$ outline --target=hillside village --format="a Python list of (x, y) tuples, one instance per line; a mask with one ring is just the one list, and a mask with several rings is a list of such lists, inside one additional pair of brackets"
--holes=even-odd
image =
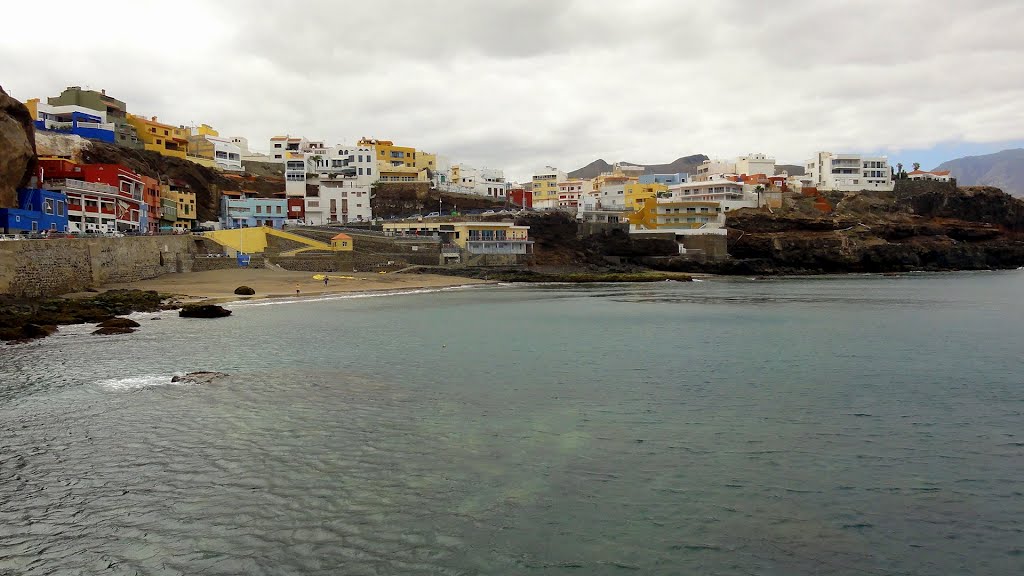
[[(31, 179), (0, 213), (5, 238), (201, 234), (200, 252), (208, 256), (236, 256), (247, 265), (258, 265), (261, 259), (295, 269), (332, 270), (372, 266), (396, 268), (411, 265), (513, 266), (554, 261), (569, 266), (571, 258), (538, 256), (538, 250), (564, 251), (566, 240), (538, 239), (530, 229), (546, 214), (573, 222), (577, 237), (618, 235), (625, 239), (612, 242), (635, 263), (640, 256), (706, 264), (726, 260), (737, 248), (730, 245), (730, 217), (751, 210), (773, 214), (808, 205), (821, 217), (832, 214), (844, 195), (890, 194), (901, 182), (927, 181), (953, 186), (949, 171), (926, 171), (890, 165), (886, 157), (820, 151), (799, 166), (781, 165), (768, 153), (751, 153), (724, 160), (692, 155), (662, 168), (601, 161), (569, 173), (550, 165), (537, 170), (528, 182), (509, 182), (500, 168), (477, 167), (394, 141), (364, 137), (351, 144), (336, 144), (289, 134), (274, 136), (256, 152), (245, 136), (223, 136), (212, 125), (187, 126), (129, 112), (129, 104), (106, 93), (72, 86), (53, 97), (28, 99), (24, 104), (33, 128), (37, 159)], [(604, 253), (607, 263), (624, 262), (620, 254)], [(644, 266), (662, 266), (663, 260), (647, 261)], [(660, 173), (658, 168), (687, 169)]]

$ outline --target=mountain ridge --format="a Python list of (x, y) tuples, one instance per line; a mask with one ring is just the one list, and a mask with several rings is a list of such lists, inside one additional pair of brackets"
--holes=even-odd
[(990, 186), (998, 188), (1016, 197), (1024, 197), (1024, 148), (1016, 148), (985, 155), (968, 156), (945, 161), (934, 170), (949, 170), (960, 186)]
[[(697, 167), (704, 161), (710, 158), (702, 153), (680, 157), (668, 164), (644, 164), (623, 161), (619, 163), (641, 166), (645, 169), (643, 174), (673, 174), (682, 172), (694, 175)], [(593, 179), (603, 172), (609, 172), (613, 170), (613, 165), (600, 158), (582, 167), (568, 173), (569, 178)], [(776, 173), (783, 170), (787, 171), (791, 175), (804, 174), (803, 166), (783, 164), (776, 164)]]

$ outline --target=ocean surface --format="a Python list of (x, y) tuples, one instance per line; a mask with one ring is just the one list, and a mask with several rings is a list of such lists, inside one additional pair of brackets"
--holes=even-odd
[[(1010, 272), (831, 277), (770, 280), (725, 279), (635, 285), (478, 287), (404, 295), (235, 303), (232, 317), (209, 321), (139, 314), (142, 330), (129, 336), (91, 337), (91, 326), (68, 327), (45, 341), (0, 349), (0, 575), (444, 574), (1024, 575), (1024, 271)], [(231, 375), (210, 385), (171, 385), (172, 374), (214, 369)]]

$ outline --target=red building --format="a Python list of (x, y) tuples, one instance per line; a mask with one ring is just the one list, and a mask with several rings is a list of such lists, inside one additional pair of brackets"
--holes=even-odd
[(519, 188), (513, 188), (508, 191), (508, 198), (510, 203), (515, 206), (523, 208), (533, 208), (533, 201), (532, 203), (533, 196), (532, 191), (528, 191), (521, 187)]
[(156, 179), (145, 176), (140, 176), (143, 183), (143, 201), (147, 206), (146, 216), (144, 226), (140, 225), (141, 231), (151, 234), (158, 233), (160, 226), (160, 220), (162, 213), (160, 188), (159, 183)]
[(305, 220), (305, 197), (289, 197), (287, 200), (287, 218), (290, 220)]
[(83, 232), (90, 230), (101, 232), (117, 231), (124, 232), (138, 232), (142, 223), (144, 183), (142, 176), (119, 164), (78, 164), (64, 159), (46, 158), (38, 160), (43, 182), (42, 188), (63, 192), (68, 199), (69, 230)]

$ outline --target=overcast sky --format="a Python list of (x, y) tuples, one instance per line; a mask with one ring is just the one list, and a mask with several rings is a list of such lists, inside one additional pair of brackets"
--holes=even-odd
[(53, 96), (70, 84), (99, 89), (127, 102), (129, 111), (175, 124), (210, 123), (225, 136), (246, 135), (254, 149), (266, 149), (269, 136), (285, 133), (347, 144), (363, 136), (387, 139), (479, 166), (504, 168), (511, 179), (522, 180), (547, 163), (569, 171), (598, 158), (657, 164), (690, 154), (730, 157), (749, 152), (767, 152), (783, 162), (801, 162), (816, 150), (885, 152), (908, 163), (912, 154), (929, 168), (932, 156), (1001, 148), (1024, 140), (1024, 0), (707, 1), (659, 0), (502, 0), (276, 1), (246, 0), (104, 1), (102, 5), (52, 0), (44, 7), (23, 1), (4, 7), (9, 24), (0, 35), (0, 85), (18, 99)]

